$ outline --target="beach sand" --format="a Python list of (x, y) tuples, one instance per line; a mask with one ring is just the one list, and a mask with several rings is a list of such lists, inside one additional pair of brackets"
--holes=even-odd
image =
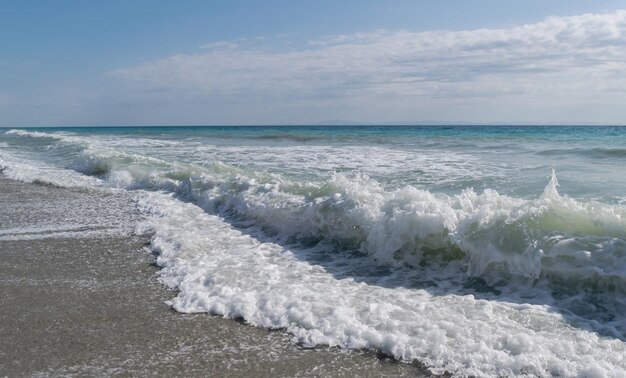
[[(111, 194), (109, 199), (101, 193), (17, 182), (0, 177), (0, 376), (129, 376), (252, 376), (256, 377), (303, 376), (427, 376), (425, 369), (417, 364), (401, 363), (369, 351), (347, 351), (329, 347), (305, 348), (294, 344), (287, 333), (254, 327), (239, 321), (202, 314), (184, 314), (173, 311), (165, 302), (177, 294), (159, 283), (154, 258), (144, 247), (149, 240), (132, 235), (132, 227), (139, 218), (132, 205), (132, 197), (127, 193)], [(72, 220), (73, 226), (60, 232), (54, 226)], [(80, 212), (67, 211), (80, 206)]]

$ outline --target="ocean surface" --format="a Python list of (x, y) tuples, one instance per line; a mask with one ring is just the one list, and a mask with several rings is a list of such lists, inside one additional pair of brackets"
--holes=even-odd
[[(352, 126), (330, 127), (280, 127), (176, 127), (0, 129), (0, 171), (10, 179), (84, 189), (95, 192), (132, 191), (135, 205), (146, 216), (135, 233), (151, 236), (151, 248), (157, 256), (161, 281), (179, 293), (170, 302), (177, 311), (208, 313), (243, 319), (251, 325), (284, 330), (303, 346), (329, 345), (352, 349), (371, 348), (403, 361), (420, 361), (436, 374), (447, 372), (457, 376), (549, 376), (622, 377), (626, 375), (626, 127), (516, 127), (510, 126), (394, 127)], [(72, 217), (90, 217), (98, 232), (114, 232), (118, 227), (110, 204), (103, 202), (102, 217), (92, 211), (82, 214), (78, 203), (50, 234), (73, 237)], [(34, 231), (23, 227), (0, 232), (1, 240), (27, 240)]]

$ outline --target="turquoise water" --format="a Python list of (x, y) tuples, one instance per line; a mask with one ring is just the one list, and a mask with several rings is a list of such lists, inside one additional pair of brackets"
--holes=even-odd
[(243, 318), (252, 325), (286, 329), (301, 344), (377, 349), (403, 361), (419, 360), (436, 373), (448, 371), (458, 375), (624, 376), (626, 349), (626, 127), (407, 126), (54, 128), (0, 131), (0, 170), (12, 179), (94, 190), (131, 190), (147, 220), (136, 232), (151, 236), (163, 283), (179, 291), (170, 304), (180, 312), (203, 312)]
[[(556, 170), (564, 192), (577, 198), (594, 199), (609, 203), (620, 203), (625, 200), (626, 174), (626, 127), (542, 126), (388, 126), (381, 127), (369, 126), (247, 126), (243, 127), (199, 127), (59, 128), (29, 129), (42, 132), (70, 132), (77, 135), (127, 138), (140, 137), (153, 141), (164, 140), (188, 141), (190, 145), (209, 145), (229, 147), (248, 146), (251, 160), (238, 160), (230, 156), (219, 156), (219, 151), (206, 156), (167, 156), (174, 159), (202, 164), (210, 164), (217, 161), (231, 162), (237, 166), (279, 171), (286, 174), (322, 176), (329, 171), (361, 171), (390, 186), (415, 185), (433, 191), (451, 193), (469, 187), (481, 190), (491, 187), (499, 192), (529, 198), (541, 192), (552, 169)], [(309, 166), (304, 162), (285, 172), (281, 171), (290, 166), (288, 159), (292, 156), (285, 156), (286, 164), (279, 161), (273, 166), (267, 162), (254, 159), (254, 145), (262, 149), (324, 146), (340, 150), (344, 148), (357, 148), (356, 154), (367, 154), (367, 163), (362, 157), (345, 158), (332, 164), (324, 164), (324, 170), (316, 169), (315, 157), (310, 157)], [(5, 143), (20, 144), (20, 148), (38, 148), (43, 141), (25, 141), (3, 136)], [(437, 161), (421, 164), (420, 155), (437, 159), (441, 164), (439, 178), (430, 172)], [(61, 165), (70, 163), (71, 156), (58, 152), (45, 159), (56, 158)], [(381, 156), (370, 156), (366, 146), (372, 146)], [(161, 149), (150, 152), (138, 145), (142, 153), (150, 154), (167, 152)], [(394, 155), (390, 162), (385, 162), (385, 155), (389, 150)], [(449, 162), (447, 157), (460, 157)]]

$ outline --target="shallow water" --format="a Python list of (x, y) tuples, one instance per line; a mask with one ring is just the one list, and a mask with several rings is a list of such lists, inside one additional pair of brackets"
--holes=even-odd
[(207, 312), (246, 319), (252, 325), (287, 329), (300, 344), (377, 349), (398, 359), (421, 361), (435, 373), (446, 371), (459, 375), (556, 375), (621, 376), (626, 362), (626, 209), (622, 204), (626, 196), (626, 128), (614, 127), (275, 127), (173, 128), (123, 128), (4, 130), (0, 137), (0, 166), (9, 178), (66, 186), (134, 191), (136, 205), (148, 218), (136, 231), (151, 237), (163, 283), (180, 291), (170, 303), (180, 312)]

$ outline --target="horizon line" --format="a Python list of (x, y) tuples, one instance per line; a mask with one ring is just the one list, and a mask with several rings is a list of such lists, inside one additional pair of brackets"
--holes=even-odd
[(439, 127), (462, 126), (472, 127), (477, 126), (510, 127), (612, 127), (626, 127), (626, 123), (521, 123), (421, 123), (358, 123), (303, 123), (249, 124), (181, 124), (159, 125), (144, 124), (138, 125), (113, 125), (109, 124), (97, 125), (40, 125), (18, 126), (0, 126), (0, 129), (41, 128), (156, 128), (179, 127), (281, 127), (420, 127)]

